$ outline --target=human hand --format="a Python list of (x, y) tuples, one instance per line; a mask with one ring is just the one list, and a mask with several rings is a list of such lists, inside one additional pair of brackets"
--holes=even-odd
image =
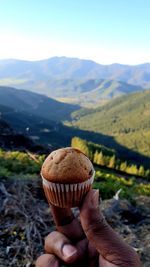
[(51, 210), (58, 230), (51, 233), (45, 238), (45, 249), (46, 253), (39, 257), (36, 262), (36, 267), (62, 267), (65, 265), (74, 267), (78, 266), (87, 267), (140, 267), (142, 266), (136, 252), (119, 237), (107, 223), (100, 212), (99, 205), (99, 194), (98, 190), (90, 190), (86, 196), (82, 205), (80, 208), (80, 217), (81, 225), (79, 222), (72, 214), (71, 209), (64, 209), (52, 206)]

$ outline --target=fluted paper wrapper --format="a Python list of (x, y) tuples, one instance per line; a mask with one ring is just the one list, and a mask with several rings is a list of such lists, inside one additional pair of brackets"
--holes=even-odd
[(44, 191), (48, 202), (50, 204), (64, 208), (67, 207), (74, 207), (79, 206), (79, 205), (81, 202), (83, 197), (90, 189), (94, 179), (95, 172), (94, 172), (91, 178), (81, 183), (67, 184), (62, 184), (50, 182), (48, 181), (42, 176), (43, 184)]

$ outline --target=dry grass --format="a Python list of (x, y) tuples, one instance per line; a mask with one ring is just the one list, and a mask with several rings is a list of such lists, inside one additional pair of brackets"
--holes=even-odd
[(49, 232), (52, 229), (53, 225), (49, 210), (47, 205), (43, 198), (41, 187), (39, 182), (28, 181), (20, 181), (10, 182), (0, 183), (0, 201), (1, 205), (0, 210), (0, 218), (1, 222), (0, 231), (0, 245), (1, 249), (0, 256), (0, 266), (6, 266), (25, 267), (34, 266), (34, 262), (36, 258), (43, 250), (43, 242), (44, 238)]

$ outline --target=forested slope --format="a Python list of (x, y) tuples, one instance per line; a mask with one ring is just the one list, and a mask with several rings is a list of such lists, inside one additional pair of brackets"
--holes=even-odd
[(133, 151), (136, 151), (146, 156), (150, 156), (150, 90), (147, 90), (140, 93), (136, 93), (126, 96), (118, 98), (105, 105), (94, 110), (81, 110), (72, 114), (72, 122), (71, 124), (82, 129), (96, 132), (104, 134), (113, 137), (113, 139), (123, 146), (127, 147)]

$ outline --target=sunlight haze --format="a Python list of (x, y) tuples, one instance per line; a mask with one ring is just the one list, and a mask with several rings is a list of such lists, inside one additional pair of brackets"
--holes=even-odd
[(11, 1), (0, 1), (1, 6), (0, 13), (0, 27), (1, 31), (0, 38), (0, 59), (4, 59), (11, 58), (29, 60), (39, 60), (49, 58), (55, 56), (59, 56), (74, 57), (93, 60), (99, 63), (104, 64), (118, 63), (127, 64), (138, 64), (150, 62), (150, 37), (149, 33), (150, 23), (150, 15), (149, 17), (150, 3), (148, 0), (122, 0), (124, 1), (115, 0), (97, 1), (99, 0), (87, 1), (82, 0), (75, 1), (71, 0), (57, 1), (38, 1), (33, 0), (29, 1), (22, 0), (22, 1), (17, 0)]

